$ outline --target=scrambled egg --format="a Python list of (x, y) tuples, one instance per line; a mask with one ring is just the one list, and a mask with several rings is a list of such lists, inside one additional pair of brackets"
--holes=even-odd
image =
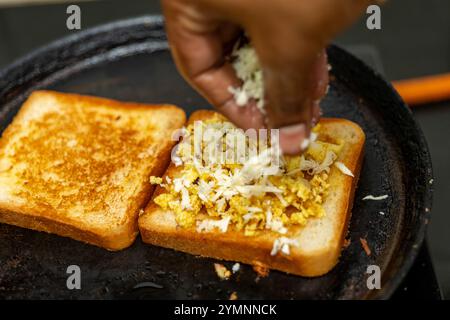
[[(184, 228), (195, 227), (198, 232), (220, 231), (225, 232), (230, 228), (242, 232), (247, 236), (252, 236), (264, 231), (270, 231), (282, 235), (288, 234), (291, 227), (304, 226), (310, 218), (321, 218), (325, 214), (323, 206), (329, 187), (328, 180), (330, 167), (335, 161), (344, 143), (340, 141), (327, 141), (320, 134), (320, 127), (314, 128), (310, 146), (302, 156), (289, 157), (271, 153), (274, 148), (269, 141), (266, 147), (262, 146), (262, 141), (246, 137), (230, 123), (217, 120), (211, 120), (191, 125), (186, 130), (185, 137), (178, 147), (177, 155), (182, 163), (180, 170), (174, 177), (166, 177), (165, 181), (157, 177), (151, 177), (150, 182), (161, 185), (166, 190), (154, 199), (155, 203), (164, 209), (173, 211), (179, 226)], [(243, 138), (247, 149), (243, 154), (227, 152), (236, 147), (235, 138)], [(195, 147), (193, 132), (199, 128), (206, 132), (199, 146)], [(218, 162), (217, 155), (212, 155), (214, 150), (221, 152), (223, 162)], [(251, 147), (258, 148), (259, 152), (255, 155), (250, 154)], [(235, 130), (224, 135), (224, 128)]]

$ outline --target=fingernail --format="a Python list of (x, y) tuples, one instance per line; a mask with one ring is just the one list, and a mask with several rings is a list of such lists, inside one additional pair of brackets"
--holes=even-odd
[(301, 148), (306, 137), (306, 126), (303, 124), (298, 124), (296, 125), (288, 126), (280, 128), (280, 136), (279, 134), (280, 142), (280, 146), (283, 153), (288, 154), (292, 154), (292, 155), (300, 153), (303, 149)]
[(304, 134), (305, 132), (305, 125), (303, 124), (297, 124), (295, 125), (287, 126), (280, 128), (280, 134), (285, 135), (295, 135)]

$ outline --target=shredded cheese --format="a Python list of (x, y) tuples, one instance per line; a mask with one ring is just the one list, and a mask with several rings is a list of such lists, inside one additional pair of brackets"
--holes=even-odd
[(273, 218), (272, 212), (269, 209), (266, 213), (266, 229), (282, 234), (286, 234), (287, 232), (287, 228), (285, 228), (283, 223), (281, 219), (277, 218)]
[(183, 186), (181, 189), (181, 194), (182, 196), (181, 201), (181, 205), (182, 209), (192, 209), (192, 207), (190, 201), (189, 193), (187, 189)]
[(388, 195), (384, 195), (378, 196), (369, 195), (365, 197), (361, 200), (376, 200), (374, 201), (384, 200), (388, 198)]
[(238, 106), (246, 106), (250, 99), (254, 99), (257, 103), (257, 107), (265, 114), (264, 105), (264, 90), (263, 73), (258, 58), (254, 49), (251, 45), (247, 44), (239, 48), (235, 48), (232, 54), (233, 61), (232, 65), (236, 72), (237, 77), (243, 82), (242, 88), (234, 88), (232, 87), (228, 88), (229, 92), (233, 94), (235, 101)]
[(320, 173), (324, 171), (328, 173), (330, 169), (330, 167), (333, 163), (337, 156), (333, 151), (327, 151), (326, 155), (322, 163), (319, 164), (319, 163), (314, 160), (309, 160), (305, 159), (302, 155), (302, 159), (300, 169), (303, 171), (307, 171), (309, 174), (314, 175)]
[(227, 280), (230, 278), (231, 274), (231, 272), (223, 265), (222, 264), (214, 263), (214, 267), (217, 275), (221, 280)]

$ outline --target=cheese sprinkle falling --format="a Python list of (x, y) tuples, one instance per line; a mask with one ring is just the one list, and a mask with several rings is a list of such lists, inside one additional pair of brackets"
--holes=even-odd
[(249, 43), (243, 46), (234, 48), (232, 55), (233, 60), (232, 64), (237, 76), (242, 82), (242, 86), (237, 88), (229, 87), (228, 90), (234, 97), (236, 104), (242, 107), (246, 106), (250, 99), (253, 99), (259, 109), (263, 114), (265, 113), (264, 104), (264, 85), (263, 74), (259, 60), (254, 49)]

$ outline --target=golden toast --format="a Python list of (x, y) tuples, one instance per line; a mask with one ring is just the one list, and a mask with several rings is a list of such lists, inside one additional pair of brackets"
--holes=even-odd
[(0, 141), (0, 222), (68, 237), (112, 250), (122, 249), (132, 244), (138, 232), (137, 219), (140, 211), (147, 203), (151, 196), (153, 188), (148, 181), (149, 176), (162, 174), (167, 167), (171, 150), (174, 144), (171, 138), (172, 133), (184, 124), (186, 119), (183, 110), (171, 105), (149, 105), (119, 102), (100, 98), (47, 91), (37, 91), (30, 96), (8, 128), (4, 132)]

